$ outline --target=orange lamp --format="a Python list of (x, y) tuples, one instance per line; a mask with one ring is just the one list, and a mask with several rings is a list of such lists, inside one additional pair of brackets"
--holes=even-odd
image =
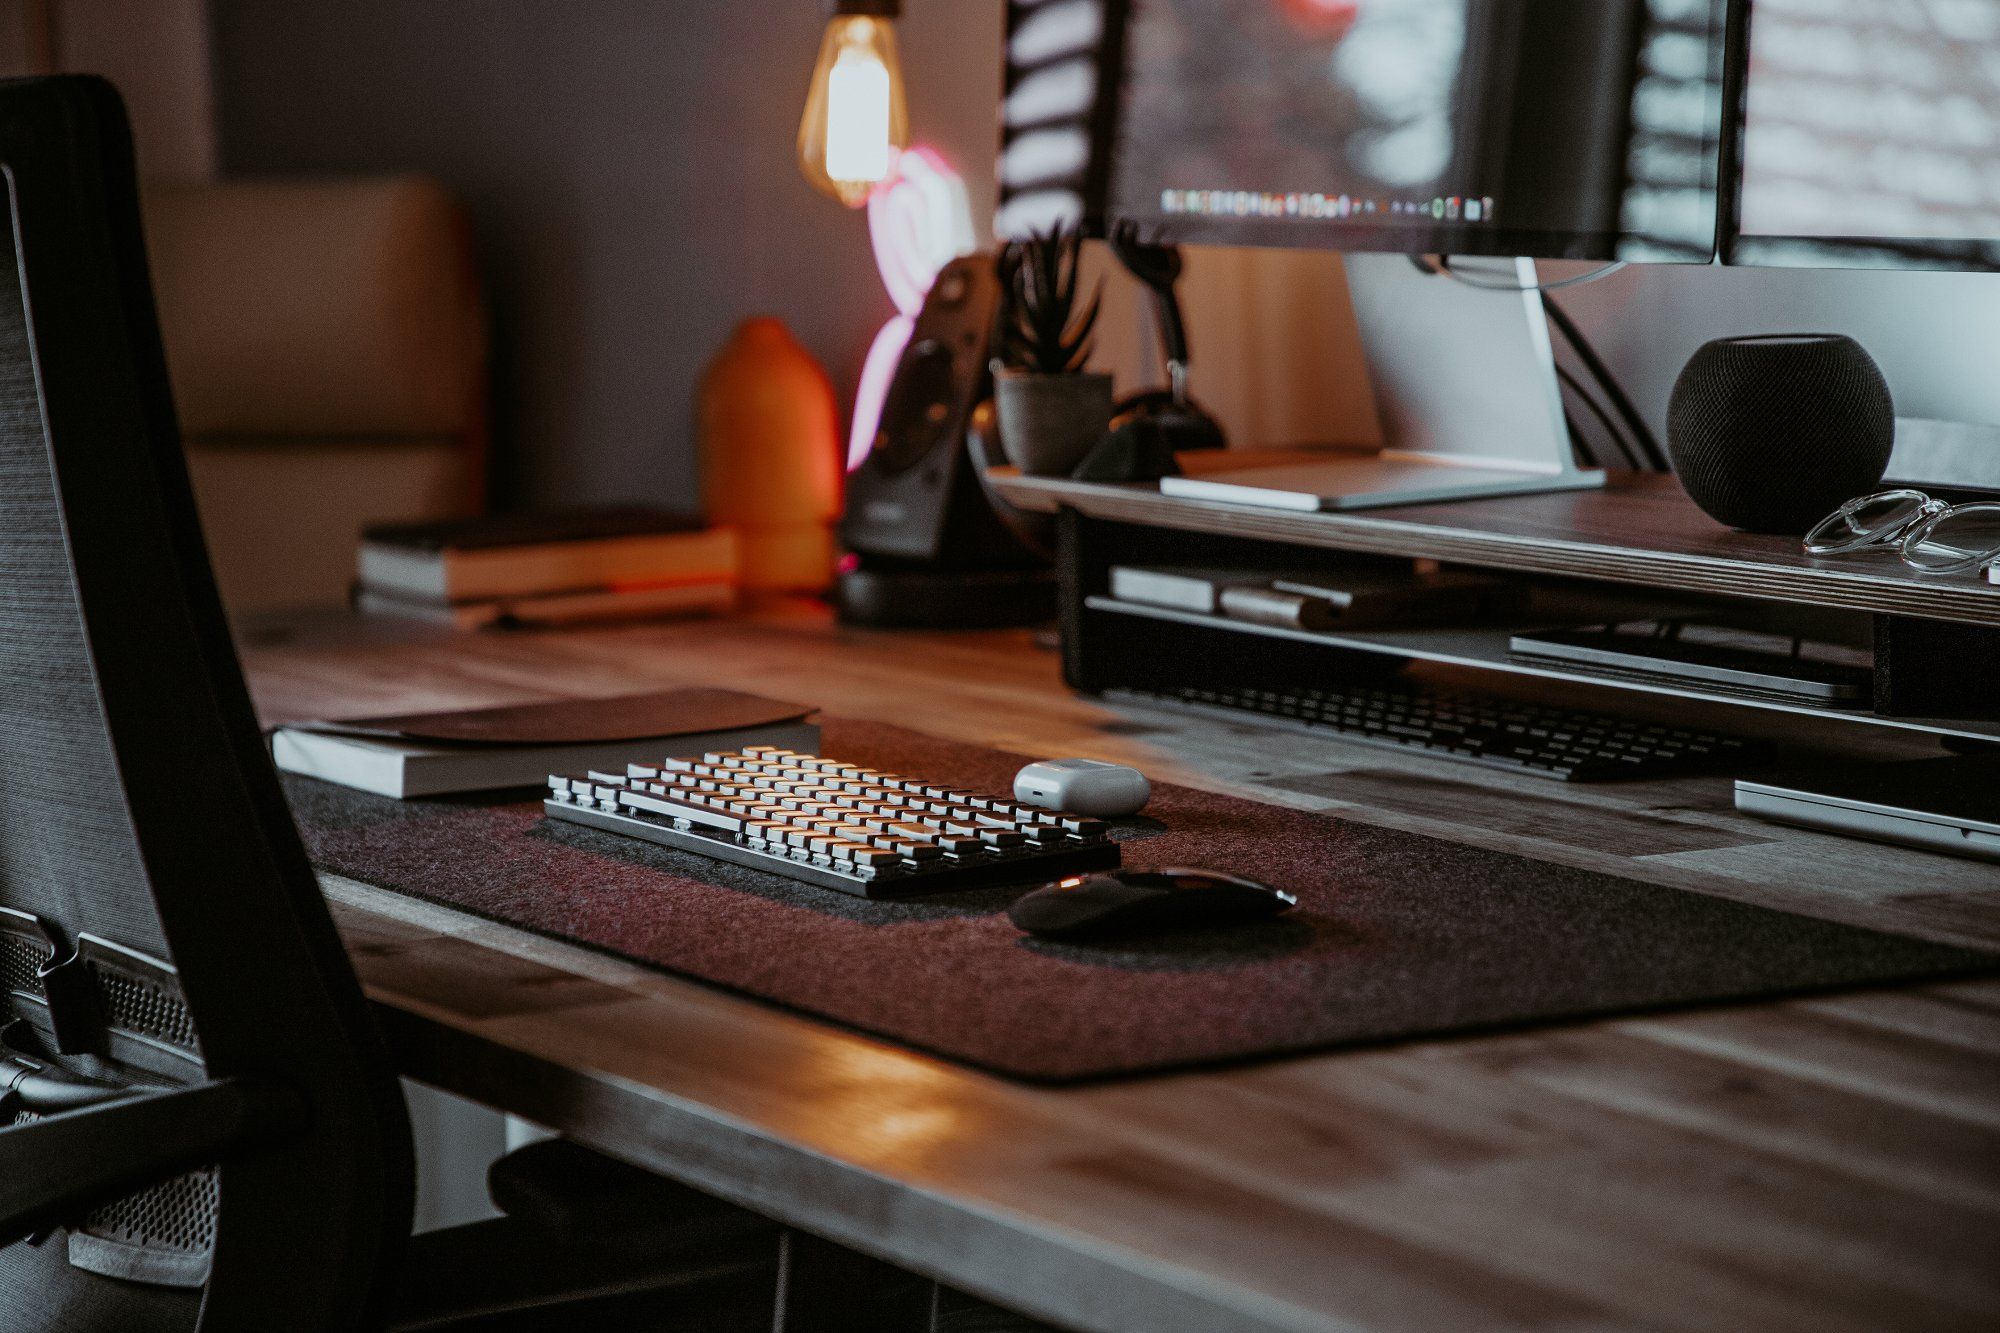
[(861, 207), (875, 187), (889, 178), (900, 151), (909, 145), (909, 132), (902, 75), (893, 22), (900, 15), (900, 0), (831, 0), (829, 19), (813, 74), (798, 136), (800, 166), (809, 183), (850, 207)]

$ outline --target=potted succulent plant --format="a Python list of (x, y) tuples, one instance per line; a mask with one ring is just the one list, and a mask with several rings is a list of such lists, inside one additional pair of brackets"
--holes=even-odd
[(1001, 332), (1002, 366), (996, 376), (995, 399), (1002, 449), (1025, 475), (1068, 476), (1107, 432), (1112, 414), (1112, 376), (1086, 370), (1101, 296), (1093, 290), (1086, 305), (1080, 303), (1082, 234), (1072, 229), (1057, 229), (1008, 244), (1000, 253), (999, 270), (1007, 301)]

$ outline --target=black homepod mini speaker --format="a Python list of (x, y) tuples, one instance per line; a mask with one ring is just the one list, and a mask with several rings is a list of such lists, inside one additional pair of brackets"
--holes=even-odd
[(1003, 294), (991, 255), (958, 258), (940, 272), (919, 314), (886, 393), (880, 425), (867, 457), (848, 479), (845, 511), (839, 529), (842, 544), (857, 558), (840, 576), (836, 600), (843, 619), (851, 623), (888, 627), (982, 627), (1036, 623), (1054, 616), (1054, 578), (1046, 560), (1027, 549), (996, 513), (969, 456), (967, 435), (974, 410), (992, 394), (989, 367)]
[(1683, 488), (1702, 510), (1726, 525), (1754, 533), (1803, 534), (1843, 503), (1876, 489), (1887, 468), (1896, 433), (1892, 393), (1875, 361), (1853, 338), (1825, 333), (1723, 338), (1704, 345), (1686, 365), (1673, 390), (1668, 419), (1670, 453)]

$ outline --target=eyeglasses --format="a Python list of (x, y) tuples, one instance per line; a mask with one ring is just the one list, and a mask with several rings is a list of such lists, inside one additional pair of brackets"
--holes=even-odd
[(1816, 555), (1842, 554), (1875, 547), (1898, 546), (1904, 562), (1921, 573), (1947, 574), (1982, 570), (2000, 561), (2000, 501), (1951, 505), (1913, 489), (1898, 489), (1851, 500), (1814, 528), (1804, 539), (1804, 551)]

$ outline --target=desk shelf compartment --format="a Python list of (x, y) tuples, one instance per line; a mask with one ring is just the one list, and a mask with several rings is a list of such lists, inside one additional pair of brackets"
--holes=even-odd
[[(1877, 696), (1873, 707), (1827, 707), (1689, 683), (1525, 660), (1511, 653), (1508, 641), (1520, 631), (1621, 620), (1687, 617), (1739, 602), (1564, 580), (1535, 580), (1531, 613), (1508, 622), (1446, 627), (1313, 632), (1120, 601), (1109, 594), (1109, 570), (1116, 563), (1177, 563), (1258, 568), (1298, 552), (1293, 547), (1093, 520), (1071, 511), (1064, 515), (1062, 624), (1065, 679), (1076, 689), (1095, 694), (1128, 689), (1168, 694), (1179, 688), (1253, 684), (1265, 689), (1384, 678), (1415, 662), (1523, 679), (1542, 679), (1636, 696), (1806, 716), (1859, 726), (1928, 734), (1966, 744), (2000, 744), (2000, 715), (1952, 717), (1969, 690), (1974, 698), (2000, 696), (2000, 675), (1974, 680), (1964, 663), (1981, 660), (2000, 673), (2000, 630), (1874, 616)], [(1902, 691), (1884, 708), (1883, 693), (1898, 685)], [(1970, 655), (1983, 648), (1987, 634), (1996, 640), (1981, 658)]]

